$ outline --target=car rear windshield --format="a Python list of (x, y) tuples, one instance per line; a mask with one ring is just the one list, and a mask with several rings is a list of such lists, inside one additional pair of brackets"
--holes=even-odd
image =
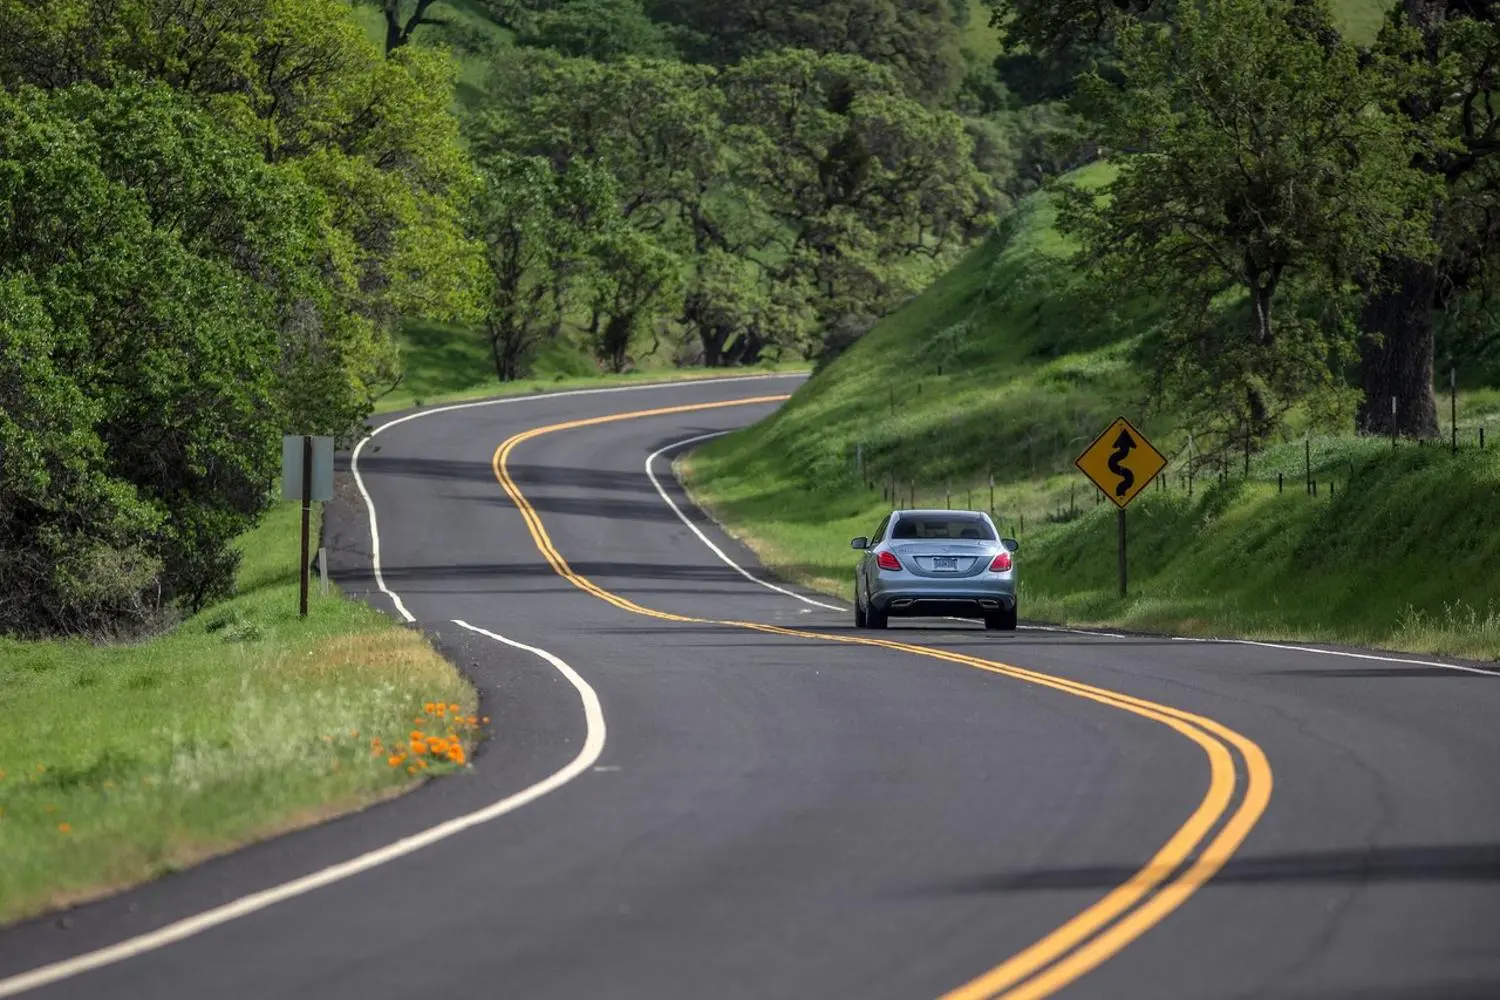
[(986, 520), (980, 517), (905, 515), (896, 523), (891, 536), (893, 540), (916, 539), (994, 540), (996, 535)]

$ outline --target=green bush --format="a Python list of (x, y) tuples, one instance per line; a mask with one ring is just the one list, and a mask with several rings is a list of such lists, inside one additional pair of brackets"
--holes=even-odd
[(94, 632), (139, 627), (172, 603), (194, 609), (230, 590), (236, 559), (228, 544), (265, 510), (282, 419), (277, 376), (277, 313), (318, 268), (318, 200), (296, 176), (267, 167), (254, 147), (163, 86), (129, 86), (107, 91), (84, 85), (49, 94), (28, 87), (0, 99), (0, 197), (9, 208), (0, 225), (0, 431), (8, 459), (0, 473), (0, 535), (9, 593), (0, 620), (4, 632)]

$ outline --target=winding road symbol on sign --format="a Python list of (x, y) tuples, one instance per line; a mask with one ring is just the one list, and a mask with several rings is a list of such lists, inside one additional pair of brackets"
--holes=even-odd
[(1167, 466), (1167, 460), (1136, 427), (1122, 417), (1112, 423), (1075, 461), (1075, 465), (1113, 502), (1123, 510)]
[(1116, 496), (1122, 496), (1128, 492), (1135, 480), (1134, 473), (1127, 467), (1120, 464), (1137, 445), (1128, 430), (1122, 430), (1114, 443), (1115, 452), (1110, 456), (1107, 465), (1109, 470), (1121, 478), (1114, 491)]

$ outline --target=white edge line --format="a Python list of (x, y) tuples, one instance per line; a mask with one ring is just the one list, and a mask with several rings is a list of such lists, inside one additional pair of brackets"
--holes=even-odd
[(1500, 676), (1500, 671), (1489, 669), (1443, 662), (1322, 648), (1247, 639), (1225, 639), (1172, 636), (1177, 641), (1243, 645), (1371, 661), (1446, 669), (1489, 676)]
[(675, 442), (651, 454), (646, 460), (645, 470), (649, 480), (660, 497), (689, 530), (724, 563), (749, 581), (769, 590), (794, 599), (808, 605), (828, 610), (842, 612), (843, 608), (813, 599), (758, 578), (739, 565), (690, 520), (662, 486), (654, 471), (655, 462), (664, 454), (693, 444), (723, 436), (731, 432), (725, 431), (700, 435)]
[[(455, 619), (455, 625), (542, 658), (559, 671), (577, 690), (583, 702), (588, 731), (584, 745), (572, 762), (538, 783), (482, 809), (448, 821), (378, 849), (283, 884), (241, 898), (125, 941), (0, 980), (0, 998), (10, 997), (161, 948), (223, 924), (384, 864), (519, 808), (552, 791), (586, 771), (602, 754), (606, 731), (602, 709), (595, 691), (567, 664), (553, 654)], [(703, 379), (545, 393), (468, 402), (423, 410), (380, 424), (356, 444), (351, 455), (351, 472), (368, 512), (373, 573), (379, 591), (388, 596), (404, 622), (416, 621), (398, 594), (386, 587), (381, 566), (379, 532), (375, 505), (358, 469), (358, 459), (366, 444), (385, 430), (416, 419), (459, 410), (573, 396), (606, 394), (788, 378), (806, 378), (802, 373), (773, 374)]]
[[(753, 583), (809, 605), (832, 611), (843, 612), (844, 608), (818, 601), (759, 579), (739, 565), (711, 540), (688, 518), (663, 487), (654, 472), (654, 465), (661, 456), (672, 451), (731, 433), (726, 431), (700, 435), (672, 443), (649, 456), (646, 462), (646, 472), (657, 493), (676, 515), (720, 560)], [(1439, 668), (1493, 677), (1500, 676), (1500, 671), (1442, 662), (1244, 639), (1166, 636), (1174, 641), (1253, 646), (1280, 650), (1398, 664)], [(1045, 625), (1020, 625), (1022, 630), (1070, 634), (1101, 638), (1128, 640), (1133, 637), (1118, 633)], [(949, 620), (966, 621), (972, 620), (955, 618)]]
[(380, 558), (380, 543), (375, 506), (359, 471), (358, 462), (365, 445), (387, 429), (418, 419), (440, 414), (468, 409), (571, 397), (726, 384), (807, 377), (804, 373), (771, 374), (683, 380), (601, 388), (572, 390), (507, 397), (453, 404), (423, 410), (390, 420), (373, 428), (369, 434), (357, 443), (351, 454), (350, 470), (367, 510), (371, 540), (371, 557), (373, 573), (378, 590), (390, 599), (395, 609), (406, 623), (415, 621), (398, 594), (388, 588), (384, 580)]
[(244, 897), (108, 947), (45, 966), (0, 981), (0, 997), (9, 997), (165, 947), (207, 930), (380, 866), (507, 814), (551, 792), (587, 771), (601, 756), (607, 732), (600, 702), (593, 688), (565, 662), (548, 651), (522, 643), (455, 619), (455, 625), (545, 660), (575, 687), (583, 704), (587, 733), (582, 748), (570, 763), (539, 782), (483, 808), (432, 827), (388, 845), (283, 884)]

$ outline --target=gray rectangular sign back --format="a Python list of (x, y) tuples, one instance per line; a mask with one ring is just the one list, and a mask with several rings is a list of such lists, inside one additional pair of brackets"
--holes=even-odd
[[(311, 500), (326, 501), (333, 499), (333, 438), (326, 436), (312, 436), (312, 455)], [(283, 500), (302, 500), (303, 435), (287, 435), (283, 440)]]

